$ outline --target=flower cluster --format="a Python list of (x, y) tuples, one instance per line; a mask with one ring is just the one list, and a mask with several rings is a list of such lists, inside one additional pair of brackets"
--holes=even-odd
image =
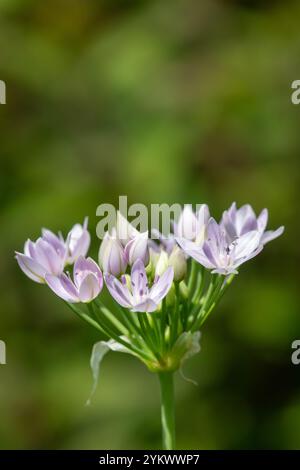
[[(178, 221), (173, 224), (173, 233), (166, 237), (157, 233), (155, 241), (149, 237), (148, 232), (140, 233), (119, 212), (115, 229), (106, 234), (100, 246), (98, 264), (87, 256), (90, 240), (86, 219), (82, 225), (76, 224), (65, 238), (43, 228), (41, 237), (36, 241), (26, 240), (23, 253), (16, 252), (17, 262), (25, 274), (35, 282), (47, 284), (51, 290), (66, 302), (76, 314), (110, 338), (107, 348), (123, 350), (139, 357), (152, 370), (176, 370), (195, 347), (195, 335), (226, 290), (241, 265), (258, 254), (266, 243), (283, 234), (283, 226), (274, 231), (267, 231), (268, 212), (265, 208), (257, 217), (250, 204), (237, 208), (234, 202), (223, 214), (219, 223), (211, 217), (208, 206), (204, 204), (195, 213), (190, 205), (185, 206)], [(103, 304), (99, 296), (105, 284), (116, 304), (113, 312)], [(73, 265), (73, 275), (64, 269)]]

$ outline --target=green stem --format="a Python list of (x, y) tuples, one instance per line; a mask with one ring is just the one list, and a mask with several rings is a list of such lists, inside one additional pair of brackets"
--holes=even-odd
[(174, 372), (159, 372), (158, 375), (160, 384), (161, 396), (161, 414), (162, 432), (163, 450), (175, 450), (175, 411), (174, 388)]

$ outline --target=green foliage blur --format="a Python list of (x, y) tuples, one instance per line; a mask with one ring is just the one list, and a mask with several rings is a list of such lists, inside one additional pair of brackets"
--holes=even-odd
[(176, 380), (178, 448), (221, 449), (300, 448), (300, 367), (291, 365), (291, 342), (300, 338), (299, 285), (299, 206), (300, 106), (291, 105), (291, 83), (300, 77), (300, 4), (296, 1), (148, 0), (0, 0), (0, 78), (7, 83), (7, 105), (0, 105), (0, 199), (1, 227), (0, 262), (1, 286), (0, 337), (7, 345), (7, 365), (0, 365), (0, 449), (91, 449), (160, 448), (159, 388), (155, 376), (133, 357), (111, 353), (103, 361), (98, 389), (90, 408), (84, 406), (92, 385), (89, 361), (92, 346), (99, 338), (96, 332), (78, 320), (51, 291), (26, 279), (14, 259), (14, 250), (22, 250), (25, 239), (38, 237), (41, 226), (65, 233), (88, 214), (93, 238), (91, 254), (97, 256), (99, 241), (95, 234), (97, 206), (104, 202), (118, 204), (118, 195), (128, 195), (129, 203), (208, 203), (217, 219), (232, 201), (251, 203), (257, 211), (267, 206), (270, 211), (270, 228), (286, 225), (285, 235), (269, 245), (259, 257), (244, 265), (223, 301), (203, 327), (202, 351), (185, 366), (185, 374), (198, 382), (197, 388), (179, 375)]

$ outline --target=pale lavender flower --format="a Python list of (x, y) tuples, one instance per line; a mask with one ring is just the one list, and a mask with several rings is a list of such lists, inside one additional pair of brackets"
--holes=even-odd
[(24, 253), (16, 252), (16, 258), (19, 265), (23, 272), (32, 280), (38, 283), (44, 283), (46, 272), (55, 275), (60, 275), (63, 271), (67, 256), (67, 250), (62, 238), (58, 237), (49, 230), (43, 228), (43, 237), (34, 242), (30, 240), (27, 240), (24, 246)]
[(69, 233), (66, 240), (66, 244), (68, 251), (68, 261), (67, 259), (68, 264), (72, 264), (81, 256), (86, 257), (90, 244), (90, 235), (87, 229), (88, 221), (87, 216), (84, 221), (83, 225), (79, 224), (75, 224)]
[(88, 250), (90, 242), (90, 236), (87, 230), (87, 217), (83, 225), (77, 224), (72, 228), (67, 237), (65, 242), (61, 234), (57, 235), (47, 229), (42, 229), (42, 237), (38, 238), (36, 242), (27, 240), (24, 246), (24, 253), (16, 252), (16, 258), (20, 267), (27, 276), (34, 281), (40, 283), (45, 283), (45, 274), (48, 273), (58, 276), (62, 273), (66, 264), (72, 264), (81, 256), (85, 256)]
[(131, 282), (127, 282), (126, 276), (122, 276), (121, 281), (109, 274), (105, 275), (105, 279), (108, 290), (115, 300), (123, 307), (130, 309), (135, 312), (152, 312), (156, 310), (163, 299), (168, 293), (172, 285), (174, 274), (173, 270), (171, 267), (166, 270), (162, 276), (155, 279), (151, 289), (149, 286), (144, 264), (143, 264), (142, 260), (137, 260), (132, 267), (130, 281)]
[(75, 263), (74, 268), (74, 276), (73, 274), (74, 281), (71, 280), (70, 276), (64, 273), (58, 276), (55, 276), (51, 274), (46, 274), (45, 277), (46, 282), (53, 292), (64, 300), (70, 303), (80, 303), (78, 302), (88, 303), (97, 297), (101, 291), (103, 286), (103, 277), (100, 269), (96, 262), (90, 258), (85, 259), (84, 257), (80, 256)]
[(208, 223), (207, 232), (207, 237), (202, 247), (194, 243), (184, 239), (177, 239), (178, 243), (186, 253), (212, 272), (226, 275), (232, 273), (237, 274), (237, 268), (242, 264), (255, 256), (262, 250), (263, 246), (261, 243), (261, 233), (257, 230), (252, 230), (236, 238), (233, 242), (228, 242), (224, 229), (218, 225), (212, 217)]
[(203, 242), (205, 237), (206, 229), (207, 224), (210, 216), (208, 207), (206, 204), (202, 204), (197, 212), (198, 213), (194, 213), (191, 205), (185, 205), (177, 223), (178, 224), (174, 223), (174, 232), (176, 237), (183, 238), (195, 242), (200, 246)]
[(99, 252), (99, 264), (104, 272), (105, 273), (109, 273), (117, 277), (126, 271), (127, 263), (125, 253), (123, 247), (118, 239), (116, 235), (116, 231), (114, 229), (111, 235), (107, 232), (101, 244)]
[(137, 235), (126, 244), (125, 251), (125, 255), (128, 263), (131, 267), (137, 259), (141, 259), (146, 267), (149, 261), (148, 233), (149, 232), (144, 232)]
[(270, 230), (266, 232), (266, 228), (268, 220), (268, 210), (264, 208), (258, 217), (257, 217), (252, 207), (248, 203), (237, 209), (235, 201), (228, 210), (224, 211), (220, 226), (225, 229), (227, 241), (231, 242), (250, 231), (257, 230), (261, 234), (260, 243), (263, 245), (280, 236), (284, 230), (283, 225), (274, 231)]

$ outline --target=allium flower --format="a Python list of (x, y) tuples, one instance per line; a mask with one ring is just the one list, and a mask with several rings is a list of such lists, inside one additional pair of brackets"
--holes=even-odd
[(117, 277), (124, 273), (126, 271), (127, 263), (125, 253), (123, 248), (121, 244), (116, 235), (116, 231), (114, 230), (111, 235), (107, 232), (104, 238), (100, 247), (99, 254), (99, 264), (104, 272), (105, 273), (109, 273)]
[(227, 239), (229, 243), (234, 241), (238, 237), (247, 233), (250, 231), (257, 230), (261, 234), (260, 243), (263, 245), (280, 236), (284, 230), (283, 225), (274, 231), (266, 231), (266, 228), (268, 220), (268, 210), (264, 208), (258, 217), (257, 217), (251, 205), (247, 204), (237, 209), (235, 201), (228, 210), (224, 211), (220, 226), (225, 229)]
[(88, 218), (85, 218), (83, 225), (79, 224), (75, 224), (69, 233), (67, 237), (66, 243), (68, 251), (68, 261), (67, 259), (68, 264), (72, 264), (81, 256), (86, 257), (90, 244), (90, 235), (87, 229), (88, 222)]
[(243, 263), (257, 255), (264, 246), (260, 243), (261, 237), (261, 233), (257, 230), (251, 230), (237, 238), (232, 242), (228, 242), (225, 231), (217, 223), (212, 217), (208, 223), (207, 232), (207, 238), (202, 247), (197, 246), (197, 244), (183, 239), (176, 239), (186, 253), (212, 272), (226, 275), (233, 273), (237, 274), (237, 268)]
[(174, 273), (172, 268), (168, 268), (162, 276), (155, 279), (151, 288), (149, 288), (148, 281), (144, 265), (141, 260), (137, 260), (132, 267), (129, 287), (125, 276), (122, 276), (121, 281), (109, 274), (105, 275), (105, 279), (108, 290), (113, 297), (122, 307), (129, 308), (135, 312), (152, 312), (157, 310), (160, 303), (170, 290), (173, 281)]
[(178, 237), (193, 241), (200, 245), (203, 243), (205, 235), (205, 230), (210, 216), (208, 207), (206, 204), (202, 204), (196, 215), (193, 211), (191, 205), (185, 205), (177, 224), (174, 224), (174, 230), (176, 237)]
[(28, 239), (24, 246), (24, 254), (16, 252), (16, 258), (20, 267), (29, 278), (38, 283), (45, 283), (45, 273), (52, 274), (56, 276), (62, 273), (66, 264), (72, 264), (81, 256), (85, 256), (88, 250), (90, 243), (90, 236), (87, 230), (88, 219), (86, 218), (83, 225), (77, 224), (72, 228), (67, 237), (65, 242), (61, 234), (57, 235), (47, 229), (42, 229), (42, 236), (35, 243)]
[(16, 252), (16, 258), (19, 265), (22, 270), (29, 278), (38, 283), (44, 283), (46, 272), (54, 275), (58, 275), (62, 273), (65, 265), (67, 254), (67, 250), (63, 240), (58, 237), (49, 230), (43, 229), (43, 237), (34, 242), (30, 240), (27, 240), (24, 246), (24, 253)]
[(125, 248), (125, 255), (129, 265), (133, 265), (137, 259), (141, 259), (146, 267), (149, 261), (148, 233), (149, 232), (143, 232), (145, 233), (140, 233), (128, 242)]
[(74, 281), (71, 280), (70, 276), (64, 273), (58, 276), (50, 274), (45, 274), (45, 279), (48, 286), (52, 289), (54, 293), (69, 303), (80, 303), (78, 302), (88, 303), (97, 297), (101, 291), (103, 286), (103, 277), (100, 269), (96, 263), (90, 258), (85, 259), (84, 257), (80, 256), (75, 263), (74, 268)]

